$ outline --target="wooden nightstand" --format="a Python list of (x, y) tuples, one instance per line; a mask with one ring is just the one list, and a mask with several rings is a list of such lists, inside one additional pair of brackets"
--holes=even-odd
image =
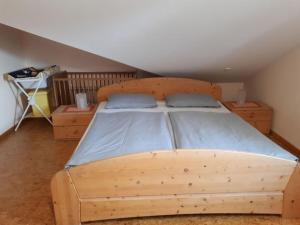
[(71, 112), (66, 109), (71, 106), (62, 105), (57, 108), (52, 114), (53, 124), (54, 138), (60, 140), (78, 140), (81, 138), (93, 117), (95, 113), (97, 107), (96, 106), (92, 106), (91, 110), (87, 111), (73, 111)]
[(257, 129), (261, 132), (267, 135), (270, 131), (272, 123), (273, 110), (268, 106), (264, 103), (251, 101), (246, 103), (244, 106), (238, 106), (236, 102), (231, 101), (227, 102), (222, 103), (231, 111), (235, 113)]

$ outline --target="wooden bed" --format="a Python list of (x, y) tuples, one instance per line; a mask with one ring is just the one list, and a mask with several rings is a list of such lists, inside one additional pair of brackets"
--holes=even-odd
[[(242, 214), (276, 214), (291, 218), (300, 217), (300, 167), (297, 162), (256, 154), (239, 152), (202, 149), (167, 151), (158, 151), (135, 154), (97, 161), (60, 171), (52, 179), (51, 186), (54, 209), (57, 225), (78, 225), (83, 222), (121, 218), (152, 216), (162, 215), (227, 213)], [(130, 93), (150, 93), (160, 100), (167, 95), (180, 92), (193, 93), (207, 93), (221, 100), (221, 88), (211, 83), (197, 80), (177, 78), (145, 78), (147, 79), (134, 80), (101, 88), (98, 92), (98, 102), (106, 100), (108, 95), (121, 92)]]

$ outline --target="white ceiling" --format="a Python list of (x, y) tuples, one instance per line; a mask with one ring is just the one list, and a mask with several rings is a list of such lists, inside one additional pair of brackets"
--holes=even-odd
[[(166, 75), (177, 75), (198, 76), (205, 79), (218, 80), (240, 80), (245, 76), (252, 74), (266, 66), (300, 43), (300, 0), (294, 0), (90, 0), (86, 1), (82, 0), (20, 0), (16, 1), (8, 0), (0, 0), (0, 22), (7, 25), (74, 47), (142, 69), (151, 72)], [(232, 67), (232, 71), (224, 72), (224, 67)]]

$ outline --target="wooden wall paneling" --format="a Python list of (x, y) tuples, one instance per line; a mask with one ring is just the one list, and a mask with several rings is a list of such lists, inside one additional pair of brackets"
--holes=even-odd
[(56, 225), (81, 225), (80, 210), (80, 203), (75, 187), (72, 182), (70, 178), (69, 174), (66, 170), (62, 170), (55, 175), (52, 180), (51, 185), (52, 199), (55, 213)]
[(288, 218), (300, 218), (300, 164), (298, 164), (294, 172), (291, 177), (285, 190), (284, 191), (283, 211), (283, 217)]

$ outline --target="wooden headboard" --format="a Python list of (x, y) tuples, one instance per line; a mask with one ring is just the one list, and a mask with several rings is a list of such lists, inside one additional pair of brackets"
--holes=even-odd
[(103, 87), (98, 90), (97, 94), (97, 98), (98, 102), (107, 100), (108, 96), (112, 94), (119, 93), (139, 93), (150, 94), (154, 96), (158, 100), (164, 100), (166, 96), (177, 93), (199, 93), (208, 94), (212, 96), (217, 100), (221, 100), (222, 95), (222, 91), (220, 86), (213, 84), (209, 82), (192, 79), (184, 78), (171, 78), (163, 77), (165, 78), (158, 77), (160, 78), (147, 78), (127, 81), (121, 83)]

